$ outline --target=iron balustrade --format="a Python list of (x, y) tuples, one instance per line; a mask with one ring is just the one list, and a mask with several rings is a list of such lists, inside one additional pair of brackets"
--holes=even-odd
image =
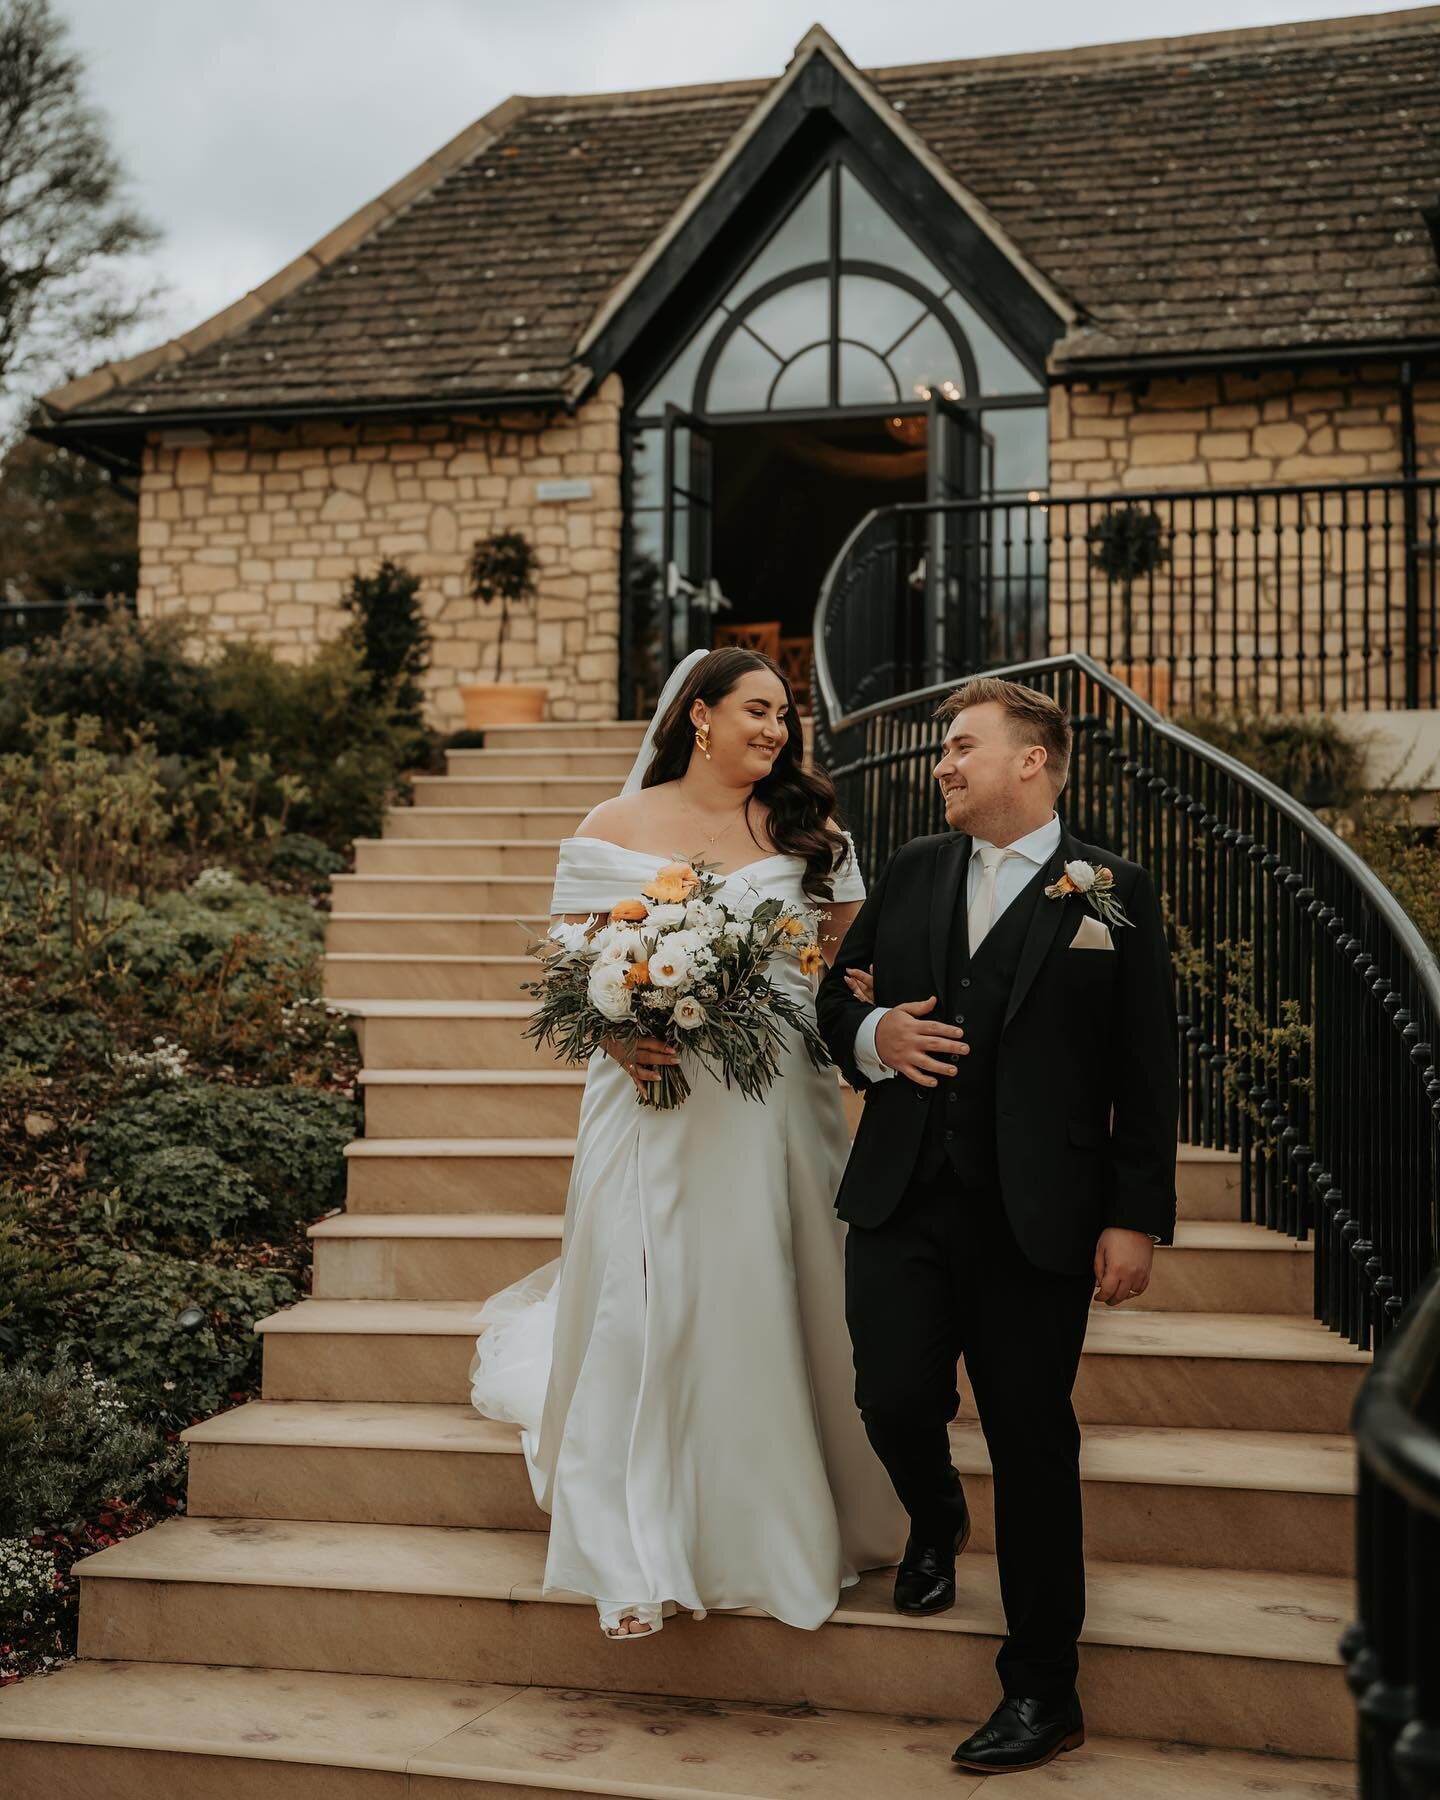
[(1074, 650), (1114, 669), (1163, 711), (1243, 704), (1273, 710), (1416, 708), (1440, 701), (1440, 476), (1359, 483), (1118, 493), (1073, 497), (1044, 494), (883, 508), (869, 514), (845, 544), (828, 575), (817, 616), (815, 661), (845, 711), (992, 665)]
[(1342, 1639), (1347, 1677), (1358, 1708), (1361, 1791), (1367, 1800), (1436, 1800), (1440, 1795), (1440, 1276), (1432, 1275), (1364, 1383), (1352, 1420), (1361, 1455), (1357, 1526), (1359, 1618)]
[[(1239, 1153), (1242, 1217), (1314, 1244), (1314, 1315), (1362, 1348), (1382, 1342), (1437, 1260), (1437, 1178), (1440, 1174), (1440, 969), (1408, 915), (1360, 857), (1299, 802), (1240, 763), (1177, 727), (1089, 657), (1073, 653), (994, 670), (1050, 693), (1073, 718), (1076, 747), (1061, 810), (1076, 833), (1147, 865), (1157, 882), (1172, 932), (1181, 1023), (1182, 1137), (1187, 1143)], [(942, 734), (933, 714), (949, 683), (843, 714), (817, 665), (817, 753), (831, 773), (868, 877), (909, 837), (945, 828), (932, 771)]]

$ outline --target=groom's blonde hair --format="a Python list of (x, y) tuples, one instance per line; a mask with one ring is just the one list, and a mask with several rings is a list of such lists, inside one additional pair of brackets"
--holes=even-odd
[(992, 702), (999, 705), (1007, 715), (1017, 742), (1027, 745), (1038, 744), (1046, 750), (1046, 768), (1058, 796), (1068, 776), (1073, 731), (1067, 714), (1052, 698), (1042, 692), (1004, 678), (980, 675), (960, 683), (938, 707), (936, 717), (948, 722), (964, 709)]

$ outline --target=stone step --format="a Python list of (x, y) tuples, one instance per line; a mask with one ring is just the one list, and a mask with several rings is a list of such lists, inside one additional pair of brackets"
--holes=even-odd
[(577, 775), (478, 774), (462, 776), (414, 776), (410, 782), (416, 807), (472, 807), (489, 809), (531, 806), (579, 808), (583, 815), (617, 793), (620, 784), (614, 777)]
[(638, 748), (612, 747), (607, 745), (487, 747), (446, 750), (446, 773), (453, 777), (488, 779), (492, 776), (583, 776), (590, 779), (609, 778), (612, 793), (617, 792), (631, 771)]
[[(182, 1433), (189, 1447), (188, 1513), (192, 1516), (227, 1516), (543, 1530), (547, 1521), (533, 1499), (515, 1428), (479, 1417), (469, 1405), (252, 1401)], [(1347, 1575), (1353, 1567), (1354, 1444), (1347, 1436), (1094, 1425), (1085, 1431), (1082, 1453), (1087, 1545), (1096, 1560)], [(952, 1426), (952, 1450), (971, 1506), (976, 1550), (994, 1550), (989, 1454), (977, 1423)]]
[[(511, 918), (547, 914), (553, 890), (553, 875), (510, 875), (468, 876), (436, 874), (376, 874), (337, 875), (331, 879), (332, 917), (352, 912), (467, 913), (508, 913)], [(398, 950), (406, 947), (393, 943), (386, 948)]]
[[(534, 1209), (508, 1216), (496, 1208), (491, 1177), (495, 1158), (485, 1162), (465, 1153), (476, 1140), (428, 1140), (400, 1139), (389, 1143), (390, 1155), (353, 1156), (348, 1166), (352, 1178), (365, 1167), (364, 1189), (372, 1201), (385, 1181), (416, 1203), (390, 1213), (373, 1208), (331, 1216), (314, 1226), (315, 1296), (335, 1298), (485, 1298), (557, 1254), (560, 1207), (544, 1231)], [(1313, 1318), (1313, 1258), (1309, 1247), (1255, 1225), (1180, 1221), (1174, 1245), (1159, 1251), (1144, 1306), (1150, 1311), (1267, 1314)], [(445, 1208), (423, 1211), (424, 1199), (433, 1192), (446, 1198)], [(377, 1179), (373, 1168), (383, 1162), (387, 1174)], [(468, 1194), (472, 1207), (457, 1210)]]
[(451, 955), (523, 955), (528, 939), (543, 934), (550, 922), (547, 909), (518, 916), (514, 912), (470, 913), (397, 913), (358, 911), (339, 916), (332, 913), (326, 921), (326, 956), (340, 954)]
[(309, 1227), (313, 1251), (313, 1293), (316, 1298), (353, 1299), (431, 1299), (488, 1297), (554, 1259), (559, 1253), (562, 1220), (558, 1214), (383, 1214), (342, 1212), (326, 1217)]
[[(901, 1693), (891, 1715), (582, 1690), (156, 1662), (84, 1661), (0, 1692), (0, 1723), (10, 1800), (152, 1800), (162, 1791), (195, 1800), (440, 1800), (443, 1795), (538, 1800), (579, 1792), (645, 1800), (774, 1800), (875, 1800), (902, 1792), (911, 1800), (962, 1800), (979, 1794), (984, 1779), (958, 1773), (948, 1761), (955, 1744), (979, 1722), (974, 1715), (918, 1719)], [(1061, 1782), (1072, 1800), (1219, 1800), (1262, 1793), (1272, 1800), (1354, 1800), (1354, 1773), (1345, 1763), (1128, 1739), (1103, 1738), (1092, 1731), (1083, 1750), (1038, 1776), (1012, 1778), (1033, 1794)], [(946, 1703), (953, 1710), (967, 1698), (956, 1688)]]
[[(827, 1626), (804, 1636), (752, 1611), (672, 1618), (655, 1642), (616, 1649), (599, 1634), (592, 1605), (575, 1597), (541, 1593), (546, 1540), (541, 1533), (322, 1522), (179, 1518), (81, 1561), (80, 1650), (87, 1659), (213, 1663), (219, 1653), (238, 1666), (548, 1686), (697, 1693), (716, 1700), (828, 1708), (903, 1705), (909, 1714), (943, 1716), (958, 1692), (990, 1696), (1002, 1617), (993, 1558), (969, 1551), (958, 1565), (959, 1604), (941, 1618), (911, 1621), (893, 1612), (888, 1573), (873, 1572), (845, 1594)], [(1336, 1757), (1348, 1753), (1355, 1728), (1335, 1646), (1354, 1604), (1351, 1583), (1334, 1577), (1091, 1562), (1080, 1688), (1092, 1730)]]
[(545, 841), (399, 837), (355, 840), (355, 872), (359, 875), (383, 874), (480, 876), (494, 874), (541, 876), (553, 884), (558, 855), (558, 843)]
[(396, 838), (531, 839), (555, 841), (572, 834), (586, 814), (576, 807), (514, 807), (396, 806), (385, 811), (382, 834), (387, 840)]
[(481, 1139), (505, 1132), (517, 1137), (574, 1138), (586, 1076), (583, 1068), (541, 1067), (532, 1070), (416, 1069), (384, 1070), (362, 1068), (356, 1078), (364, 1103), (366, 1137), (394, 1139), (432, 1137)]
[[(348, 953), (331, 951), (323, 960), (323, 987), (326, 997), (334, 999), (363, 998), (524, 1000), (520, 983), (536, 979), (540, 972), (538, 962), (530, 956), (413, 955), (388, 952)], [(523, 943), (522, 934), (512, 926), (516, 943)]]
[(385, 1139), (365, 1137), (346, 1145), (347, 1214), (521, 1214), (558, 1216), (563, 1212), (573, 1159), (573, 1140), (538, 1138), (496, 1139)]
[(549, 1067), (552, 1058), (523, 1039), (522, 1032), (534, 1009), (529, 1002), (359, 999), (344, 1003), (355, 1024), (364, 1066), (377, 1069), (434, 1068), (508, 1069)]
[[(1095, 1307), (1075, 1391), (1076, 1412), (1083, 1423), (1343, 1433), (1369, 1358), (1312, 1320), (1258, 1315), (1149, 1312)], [(455, 1402), (466, 1399), (480, 1298), (424, 1301), (309, 1299), (257, 1323), (265, 1339), (263, 1393), (265, 1399)], [(962, 1371), (962, 1417), (975, 1417)]]
[(632, 756), (637, 752), (645, 734), (646, 721), (549, 721), (533, 724), (512, 724), (487, 727), (485, 731), (485, 746), (500, 749), (559, 748), (627, 748)]
[[(584, 1069), (523, 1065), (533, 1051), (517, 1034), (516, 1066), (507, 1069), (445, 1068), (363, 1068), (357, 1077), (365, 1098), (367, 1135), (379, 1137), (482, 1137), (497, 1134), (574, 1137), (585, 1079)], [(1236, 1221), (1239, 1216), (1239, 1163), (1235, 1155), (1181, 1144), (1177, 1157), (1177, 1184), (1182, 1219)], [(864, 1104), (860, 1097), (842, 1083), (842, 1095), (853, 1130)]]

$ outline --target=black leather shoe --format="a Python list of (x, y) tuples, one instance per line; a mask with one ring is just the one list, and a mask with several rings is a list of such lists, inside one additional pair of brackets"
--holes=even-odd
[(956, 1596), (955, 1559), (965, 1548), (971, 1534), (971, 1522), (967, 1513), (963, 1526), (949, 1545), (926, 1546), (918, 1545), (912, 1536), (897, 1571), (894, 1588), (894, 1607), (901, 1614), (924, 1616), (946, 1611), (954, 1604)]
[(957, 1747), (951, 1760), (967, 1771), (989, 1774), (1030, 1770), (1046, 1765), (1058, 1755), (1078, 1748), (1086, 1741), (1083, 1718), (1078, 1698), (1073, 1697), (1058, 1705), (1037, 1698), (1007, 1697), (996, 1709), (987, 1722)]

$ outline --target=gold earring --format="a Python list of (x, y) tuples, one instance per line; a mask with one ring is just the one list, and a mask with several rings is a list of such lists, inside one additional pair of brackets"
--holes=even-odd
[(709, 745), (709, 732), (708, 723), (702, 723), (696, 730), (696, 745), (702, 753), (706, 760), (711, 760)]

